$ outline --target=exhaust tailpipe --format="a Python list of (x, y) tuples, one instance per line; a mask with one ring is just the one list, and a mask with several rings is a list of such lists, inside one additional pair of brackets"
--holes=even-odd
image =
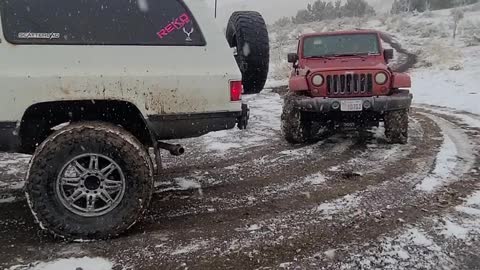
[(177, 145), (165, 143), (158, 141), (157, 144), (158, 148), (163, 149), (169, 151), (171, 155), (178, 156), (184, 155), (185, 151), (184, 147), (178, 144)]

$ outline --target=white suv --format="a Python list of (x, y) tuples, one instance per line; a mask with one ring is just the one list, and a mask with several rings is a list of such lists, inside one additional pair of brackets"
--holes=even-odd
[[(1, 5), (0, 50), (0, 82), (2, 93), (0, 103), (0, 150), (34, 154), (27, 175), (26, 193), (31, 209), (40, 225), (54, 234), (70, 239), (105, 238), (115, 236), (132, 226), (142, 215), (149, 203), (152, 192), (154, 167), (160, 167), (159, 149), (166, 149), (177, 155), (184, 153), (182, 146), (166, 144), (160, 140), (194, 137), (216, 130), (247, 127), (248, 107), (241, 102), (242, 86), (242, 74), (246, 93), (260, 92), (265, 82), (269, 62), (268, 34), (262, 17), (257, 12), (235, 12), (227, 28), (227, 41), (216, 24), (205, 2), (197, 0), (117, 0), (113, 1), (17, 0), (3, 0)], [(236, 62), (228, 45), (236, 48)], [(147, 152), (149, 148), (154, 148), (155, 158)]]

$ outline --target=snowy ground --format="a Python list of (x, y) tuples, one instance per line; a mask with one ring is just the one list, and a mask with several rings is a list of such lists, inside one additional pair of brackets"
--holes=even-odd
[(411, 113), (410, 140), (408, 145), (393, 146), (386, 143), (382, 127), (370, 130), (368, 134), (339, 133), (313, 144), (293, 147), (283, 141), (280, 130), (281, 96), (268, 89), (258, 95), (245, 97), (252, 110), (251, 126), (247, 131), (231, 130), (212, 133), (202, 137), (179, 141), (188, 148), (188, 155), (181, 157), (164, 156), (165, 172), (155, 183), (155, 194), (147, 217), (128, 234), (117, 239), (87, 243), (65, 243), (39, 231), (30, 214), (22, 192), (23, 180), (29, 156), (0, 153), (0, 268), (11, 270), (40, 270), (75, 269), (91, 270), (130, 269), (440, 269), (480, 269), (480, 155), (480, 109), (476, 105), (480, 100), (480, 91), (476, 85), (480, 80), (480, 46), (470, 46), (468, 37), (480, 20), (480, 12), (469, 6), (457, 41), (453, 42), (449, 35), (449, 10), (424, 15), (335, 22), (272, 29), (272, 75), (268, 87), (284, 85), (289, 68), (283, 59), (287, 52), (295, 50), (295, 36), (302, 32), (360, 27), (380, 29), (393, 35), (406, 49), (420, 57), (416, 67), (411, 72), (414, 84), (415, 105)]

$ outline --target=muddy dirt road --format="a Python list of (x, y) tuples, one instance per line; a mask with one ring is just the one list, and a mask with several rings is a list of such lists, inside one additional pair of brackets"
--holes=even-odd
[(86, 243), (66, 243), (43, 234), (34, 223), (21, 190), (29, 156), (1, 154), (0, 161), (0, 268), (27, 269), (30, 263), (73, 257), (103, 257), (114, 263), (114, 269), (327, 269), (371, 269), (377, 267), (396, 269), (438, 269), (450, 266), (457, 269), (478, 269), (480, 242), (480, 198), (478, 181), (480, 174), (480, 116), (419, 105), (411, 113), (411, 137), (408, 145), (390, 145), (385, 142), (382, 127), (363, 134), (338, 134), (314, 144), (298, 147), (289, 146), (282, 140), (280, 129), (281, 96), (267, 90), (261, 95), (249, 97), (253, 112), (251, 128), (246, 131), (233, 130), (210, 134), (201, 138), (180, 141), (187, 147), (189, 154), (179, 158), (165, 156), (165, 173), (156, 181), (156, 191), (148, 216), (128, 234), (115, 240)]
[[(115, 269), (480, 269), (480, 116), (448, 109), (417, 104), (411, 112), (410, 139), (408, 145), (390, 145), (385, 140), (382, 127), (365, 132), (337, 134), (313, 144), (295, 147), (289, 145), (282, 139), (280, 128), (281, 96), (266, 89), (262, 94), (246, 98), (252, 109), (251, 124), (247, 131), (232, 130), (213, 133), (199, 138), (179, 141), (189, 150), (184, 157), (164, 156), (164, 174), (156, 179), (154, 196), (148, 215), (126, 235), (114, 240), (85, 243), (67, 243), (43, 233), (34, 223), (23, 194), (23, 179), (30, 157), (11, 154), (0, 154), (0, 269), (24, 270), (63, 258), (103, 258)], [(415, 64), (416, 56), (404, 54), (399, 67), (404, 70)], [(67, 261), (67, 265), (76, 270), (75, 261)], [(397, 51), (402, 50), (399, 44), (391, 43)]]

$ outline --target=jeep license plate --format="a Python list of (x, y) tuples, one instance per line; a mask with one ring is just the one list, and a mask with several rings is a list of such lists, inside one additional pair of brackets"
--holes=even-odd
[(341, 111), (349, 112), (354, 111), (362, 111), (363, 109), (363, 102), (360, 100), (343, 100), (345, 101), (341, 101)]

